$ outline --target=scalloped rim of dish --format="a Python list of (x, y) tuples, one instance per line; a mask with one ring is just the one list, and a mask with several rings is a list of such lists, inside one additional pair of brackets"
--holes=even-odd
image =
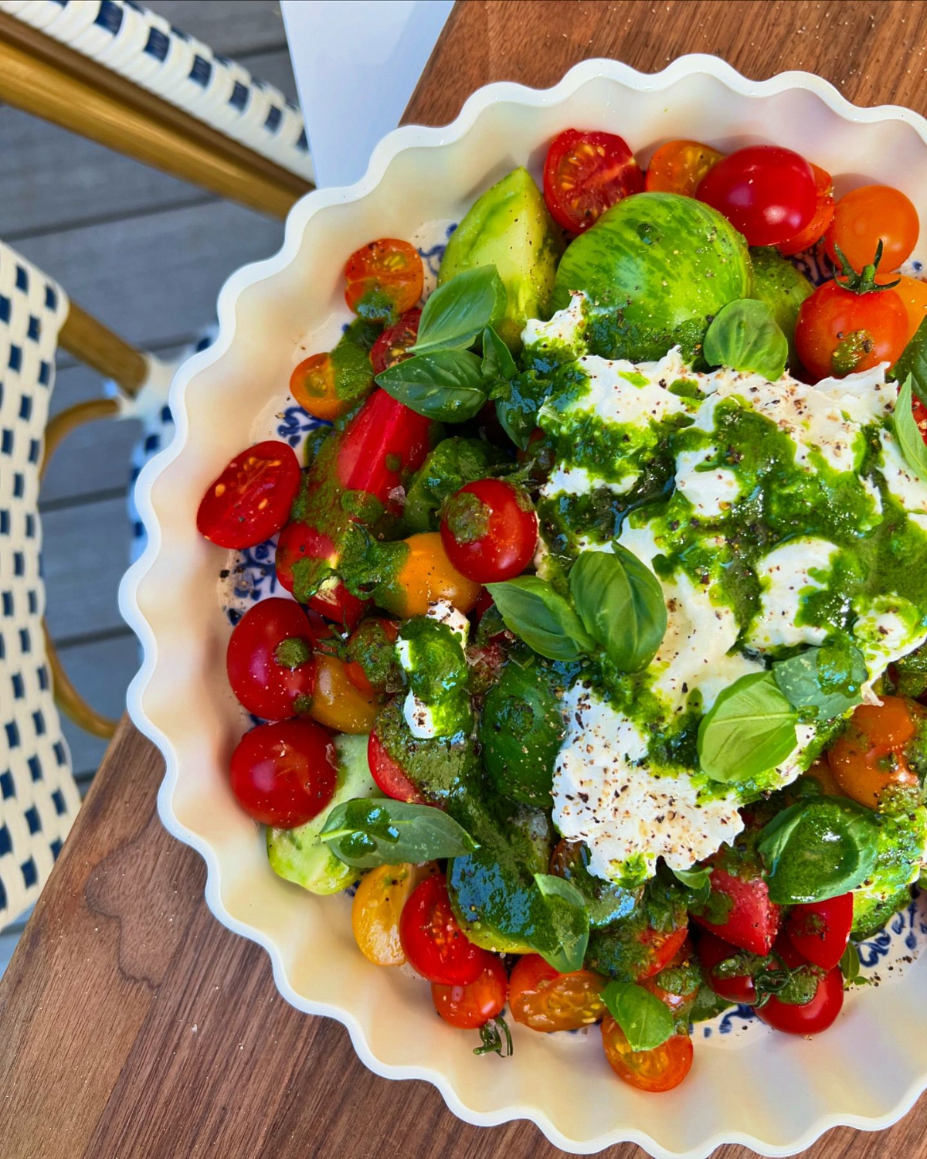
[(911, 110), (890, 104), (864, 108), (852, 104), (824, 79), (804, 71), (788, 71), (762, 81), (748, 79), (719, 57), (703, 54), (682, 55), (659, 73), (642, 73), (618, 61), (596, 58), (576, 64), (557, 85), (543, 91), (511, 82), (495, 82), (474, 92), (453, 123), (442, 127), (404, 126), (391, 132), (375, 147), (365, 175), (352, 186), (314, 190), (299, 201), (288, 215), (283, 245), (273, 257), (240, 268), (225, 281), (218, 298), (219, 334), (214, 344), (181, 364), (169, 393), (176, 426), (174, 440), (143, 468), (136, 485), (135, 501), (149, 538), (144, 553), (125, 575), (119, 588), (119, 611), (142, 643), (144, 660), (127, 693), (128, 712), (135, 726), (159, 748), (166, 760), (166, 773), (158, 794), (159, 815), (168, 832), (203, 856), (208, 871), (204, 898), (215, 917), (230, 930), (264, 947), (271, 960), (276, 988), (289, 1003), (306, 1013), (334, 1018), (346, 1027), (356, 1053), (367, 1068), (386, 1079), (421, 1079), (435, 1086), (454, 1115), (477, 1126), (495, 1126), (519, 1119), (531, 1120), (554, 1145), (572, 1153), (591, 1154), (624, 1141), (638, 1144), (658, 1159), (699, 1159), (725, 1144), (741, 1144), (769, 1157), (791, 1155), (812, 1145), (827, 1130), (844, 1125), (871, 1132), (887, 1128), (906, 1115), (927, 1085), (927, 1073), (911, 1083), (893, 1108), (881, 1116), (865, 1117), (849, 1113), (823, 1115), (786, 1145), (774, 1146), (746, 1132), (719, 1132), (690, 1151), (670, 1151), (645, 1132), (628, 1126), (580, 1143), (565, 1136), (538, 1108), (514, 1105), (495, 1112), (480, 1112), (463, 1103), (444, 1075), (428, 1067), (396, 1066), (382, 1062), (373, 1052), (356, 1017), (346, 1008), (303, 998), (287, 982), (279, 949), (267, 935), (230, 915), (220, 899), (218, 858), (212, 846), (178, 820), (171, 805), (179, 765), (171, 741), (144, 713), (143, 696), (158, 663), (156, 636), (137, 603), (138, 588), (160, 551), (161, 532), (150, 494), (157, 478), (185, 449), (189, 427), (184, 395), (191, 378), (226, 352), (235, 337), (235, 307), (240, 291), (289, 265), (296, 255), (301, 235), (311, 217), (325, 207), (357, 201), (374, 190), (395, 155), (410, 148), (438, 147), (462, 138), (485, 109), (502, 101), (540, 108), (558, 104), (590, 80), (603, 76), (644, 91), (659, 91), (691, 75), (709, 75), (740, 95), (766, 97), (797, 88), (815, 93), (836, 115), (854, 124), (898, 120), (911, 125), (927, 146), (927, 119)]

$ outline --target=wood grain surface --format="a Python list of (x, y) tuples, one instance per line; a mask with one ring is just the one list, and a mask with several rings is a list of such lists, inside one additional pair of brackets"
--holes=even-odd
[[(418, 1082), (388, 1083), (364, 1070), (339, 1024), (298, 1014), (277, 995), (264, 953), (220, 927), (201, 901), (205, 873), (197, 856), (168, 837), (158, 822), (154, 803), (163, 765), (156, 751), (124, 721), (0, 988), (0, 1157), (6, 1159), (295, 1159), (301, 1157), (449, 1159), (559, 1155), (532, 1125), (521, 1123), (482, 1131), (454, 1120), (433, 1088)], [(409, 108), (407, 120), (439, 124), (452, 118), (473, 88), (502, 78), (547, 87), (575, 62), (593, 56), (612, 56), (652, 72), (684, 52), (716, 52), (753, 78), (796, 67), (818, 72), (859, 104), (898, 103), (927, 114), (927, 5), (916, 3), (685, 0), (590, 2), (459, 2)], [(818, 1159), (865, 1159), (898, 1154), (927, 1158), (927, 1099), (891, 1131), (871, 1136), (843, 1129), (830, 1132), (807, 1153)], [(631, 1145), (607, 1152), (611, 1159), (635, 1159), (643, 1153)], [(738, 1159), (750, 1152), (731, 1146), (718, 1154)]]

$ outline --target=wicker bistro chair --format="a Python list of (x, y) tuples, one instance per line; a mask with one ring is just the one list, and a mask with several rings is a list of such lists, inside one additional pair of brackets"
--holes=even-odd
[[(173, 430), (166, 395), (175, 366), (137, 351), (76, 305), (52, 278), (0, 241), (0, 930), (37, 899), (80, 804), (57, 709), (97, 736), (111, 737), (116, 725), (91, 708), (68, 680), (45, 628), (38, 495), (42, 472), (62, 439), (81, 424), (103, 418), (140, 417), (145, 435), (133, 459), (133, 476)], [(279, 92), (131, 0), (0, 0), (0, 100), (250, 207), (281, 218), (311, 185), (312, 171), (301, 113)], [(81, 403), (47, 420), (58, 345), (108, 378), (109, 396)]]

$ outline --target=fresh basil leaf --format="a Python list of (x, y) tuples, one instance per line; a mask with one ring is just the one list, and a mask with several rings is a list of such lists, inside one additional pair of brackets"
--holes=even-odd
[(624, 1033), (633, 1052), (651, 1050), (663, 1044), (675, 1033), (675, 1022), (672, 1012), (661, 1000), (643, 987), (635, 983), (612, 980), (604, 989), (602, 997), (609, 1012)]
[(516, 376), (518, 372), (516, 364), (507, 345), (491, 326), (487, 326), (483, 332), (482, 343), (482, 371), (485, 379), (489, 381), (498, 380), (508, 380)]
[(856, 982), (860, 975), (861, 967), (858, 948), (854, 943), (850, 942), (847, 946), (840, 960), (839, 965), (844, 978), (845, 988)]
[(909, 373), (899, 391), (893, 414), (893, 428), (896, 441), (909, 468), (922, 480), (927, 482), (927, 448), (912, 412), (912, 377)]
[(582, 622), (568, 602), (547, 583), (535, 576), (524, 576), (513, 580), (486, 585), (507, 628), (537, 653), (549, 659), (566, 661), (577, 660), (583, 653), (595, 650), (595, 640), (585, 631)]
[(841, 715), (862, 702), (861, 688), (868, 675), (863, 654), (854, 644), (847, 644), (844, 655), (834, 658), (835, 649), (826, 644), (821, 647), (812, 647), (793, 658), (775, 663), (772, 670), (777, 686), (795, 710), (805, 711), (821, 720), (829, 720)]
[(482, 375), (480, 358), (471, 352), (460, 350), (438, 350), (432, 353), (422, 354), (399, 362), (376, 377), (376, 381), (388, 394), (420, 415), (442, 422), (462, 422), (473, 418), (486, 402), (487, 396)]
[(490, 323), (504, 314), (506, 303), (505, 287), (494, 266), (487, 265), (461, 272), (434, 291), (425, 303), (419, 323), (416, 343), (410, 349), (416, 355), (443, 350), (462, 350), (471, 346)]
[(750, 780), (774, 768), (788, 757), (795, 748), (798, 715), (778, 687), (772, 672), (758, 672), (744, 676), (722, 691), (709, 712), (703, 717), (698, 731), (697, 746), (701, 769), (713, 780), (725, 783), (735, 783)]
[(468, 833), (446, 813), (436, 807), (375, 799), (353, 799), (332, 808), (319, 837), (340, 860), (353, 867), (365, 869), (385, 864), (414, 863), (440, 858), (453, 858), (472, 852), (478, 847)]
[(771, 309), (766, 303), (755, 299), (739, 299), (725, 305), (717, 314), (706, 332), (703, 344), (703, 355), (710, 366), (724, 366), (735, 370), (755, 372), (772, 382), (782, 377), (788, 357), (788, 340), (776, 322)]
[(582, 968), (589, 938), (589, 918), (584, 899), (576, 887), (564, 878), (547, 874), (535, 874), (534, 879), (546, 904), (548, 921), (544, 930), (538, 930), (533, 947), (552, 967), (561, 973), (568, 973)]
[(584, 551), (572, 566), (569, 579), (571, 596), (584, 627), (620, 671), (635, 672), (647, 667), (659, 648), (667, 628), (667, 611), (662, 588), (654, 573), (630, 551), (616, 543), (613, 552)]
[(833, 797), (818, 797), (794, 804), (775, 816), (760, 833), (757, 846), (766, 867), (769, 896), (774, 903), (783, 905), (812, 903), (841, 895), (856, 888), (869, 877), (876, 863), (880, 823), (876, 812), (848, 799)]
[(704, 867), (706, 868), (683, 870), (671, 870), (672, 874), (678, 881), (689, 889), (694, 890), (700, 890), (707, 886), (710, 887), (711, 867)]
[(914, 394), (927, 406), (927, 317), (920, 322), (914, 335), (910, 340), (892, 370), (891, 377), (902, 383), (910, 377)]

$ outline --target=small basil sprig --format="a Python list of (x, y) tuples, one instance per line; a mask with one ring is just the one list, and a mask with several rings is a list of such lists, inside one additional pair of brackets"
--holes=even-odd
[(798, 802), (776, 815), (760, 832), (757, 847), (766, 867), (769, 896), (774, 903), (783, 905), (811, 903), (838, 896), (859, 887), (873, 871), (878, 854), (879, 818), (874, 811), (845, 798), (823, 797)]
[(720, 310), (709, 326), (703, 342), (703, 354), (709, 365), (730, 367), (735, 370), (754, 372), (773, 382), (783, 375), (788, 356), (788, 341), (777, 323), (770, 307), (764, 302), (754, 299), (740, 299), (729, 303)]
[(586, 653), (604, 652), (620, 671), (638, 671), (650, 663), (659, 647), (667, 626), (667, 613), (660, 583), (643, 562), (622, 546), (614, 544), (614, 552), (584, 551), (571, 568), (569, 583), (573, 605), (537, 576), (487, 585), (507, 628), (541, 655), (553, 660), (576, 660)]
[(549, 583), (535, 576), (524, 576), (513, 580), (486, 585), (506, 626), (538, 654), (552, 660), (572, 661), (595, 649), (595, 640), (586, 632), (582, 622), (568, 601), (557, 593)]
[(554, 969), (561, 973), (568, 973), (582, 968), (589, 939), (589, 918), (583, 896), (575, 886), (564, 878), (547, 874), (535, 874), (534, 879), (545, 902), (547, 921), (543, 928), (539, 929), (533, 947)]
[(474, 417), (486, 402), (487, 396), (479, 356), (465, 350), (439, 350), (402, 360), (377, 376), (376, 381), (391, 396), (417, 413), (438, 422), (464, 422)]
[(605, 987), (601, 996), (611, 1016), (620, 1027), (634, 1052), (650, 1050), (664, 1044), (675, 1032), (675, 1021), (669, 1008), (656, 996), (636, 983), (612, 980)]
[(688, 890), (691, 896), (690, 900), (687, 904), (692, 908), (702, 909), (707, 905), (711, 892), (711, 867), (705, 867), (700, 869), (676, 870), (671, 871), (676, 880)]
[(909, 373), (898, 393), (893, 416), (893, 426), (896, 441), (908, 466), (922, 481), (927, 482), (927, 448), (912, 412), (912, 377)]
[(487, 326), (483, 331), (482, 342), (482, 370), (484, 377), (487, 381), (512, 379), (518, 372), (516, 364), (508, 347), (503, 340), (491, 326)]
[(892, 369), (891, 375), (896, 381), (904, 383), (910, 377), (913, 393), (927, 406), (927, 317), (920, 322), (916, 331)]
[(468, 833), (447, 814), (432, 806), (408, 804), (391, 800), (354, 799), (337, 805), (332, 809), (320, 834), (320, 838), (340, 860), (353, 867), (365, 869), (381, 865), (407, 862), (416, 863), (439, 858), (452, 858), (472, 852), (478, 847)]
[(698, 732), (697, 744), (700, 766), (711, 779), (724, 783), (734, 783), (750, 780), (777, 766), (791, 754), (796, 745), (797, 714), (778, 686), (772, 672), (759, 672), (743, 676), (721, 692), (711, 709), (702, 719)]
[(584, 627), (620, 671), (635, 672), (647, 667), (659, 648), (667, 628), (667, 611), (662, 589), (654, 573), (630, 551), (616, 543), (613, 553), (588, 551), (581, 554), (571, 569), (569, 580), (571, 595)]
[(868, 675), (863, 655), (857, 647), (847, 641), (837, 641), (818, 647), (812, 647), (793, 658), (775, 663), (772, 668), (773, 676), (778, 687), (793, 707), (808, 716), (822, 720), (829, 720), (842, 715), (862, 701), (861, 688)]
[(506, 303), (506, 289), (494, 266), (486, 265), (459, 273), (448, 282), (435, 290), (424, 305), (418, 327), (416, 342), (411, 348), (412, 355), (418, 355), (443, 350), (465, 350), (473, 345), (487, 326), (504, 314)]

